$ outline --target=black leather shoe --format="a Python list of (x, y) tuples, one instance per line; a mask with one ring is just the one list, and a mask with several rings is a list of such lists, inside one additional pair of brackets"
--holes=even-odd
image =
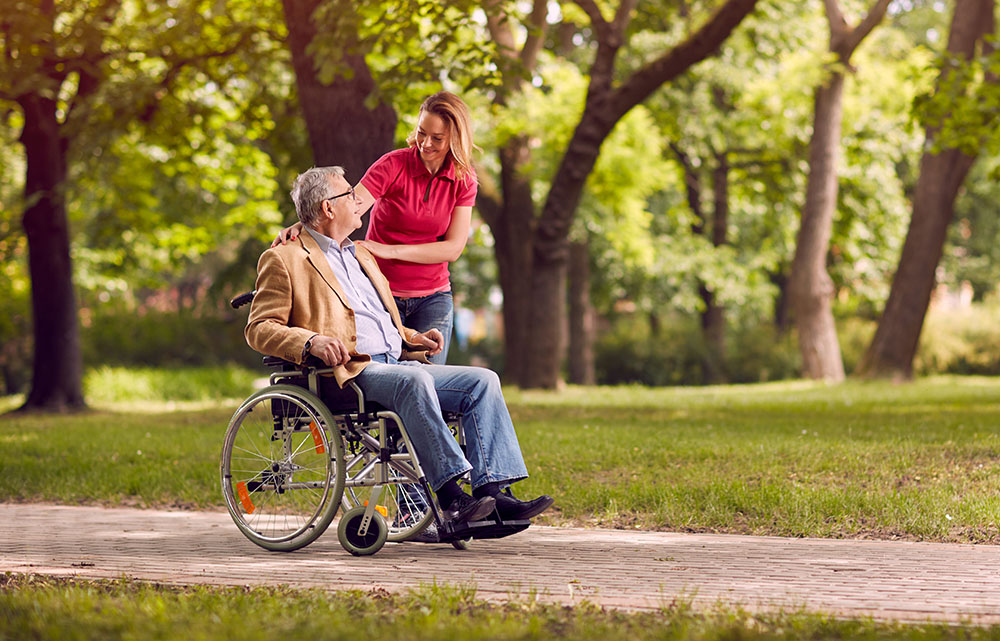
[(519, 500), (509, 493), (502, 493), (495, 496), (497, 511), (502, 521), (529, 519), (542, 513), (554, 503), (553, 497), (546, 495), (542, 495), (532, 500), (526, 501)]
[(468, 494), (462, 493), (444, 510), (446, 521), (467, 522), (480, 520), (489, 515), (493, 512), (497, 501), (492, 497), (474, 498)]

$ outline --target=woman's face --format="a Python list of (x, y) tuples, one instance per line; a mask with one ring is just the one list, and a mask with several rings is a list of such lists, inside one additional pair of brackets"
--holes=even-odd
[(435, 164), (442, 163), (450, 148), (450, 132), (445, 121), (439, 116), (432, 113), (422, 112), (418, 120), (415, 142), (424, 162)]

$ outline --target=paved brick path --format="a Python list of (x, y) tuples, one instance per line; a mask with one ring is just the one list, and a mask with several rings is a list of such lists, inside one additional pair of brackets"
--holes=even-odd
[(585, 600), (609, 607), (635, 610), (657, 608), (679, 597), (692, 600), (695, 605), (738, 604), (751, 609), (805, 609), (847, 616), (868, 615), (883, 619), (1000, 623), (1000, 546), (985, 546), (681, 534), (537, 527), (501, 541), (473, 541), (470, 551), (457, 551), (449, 545), (389, 544), (374, 557), (354, 558), (339, 547), (334, 526), (313, 545), (294, 553), (269, 553), (246, 541), (225, 513), (178, 512), (39, 505), (0, 505), (0, 571), (94, 578), (131, 578), (177, 584), (267, 585), (398, 590), (431, 582), (477, 586), (478, 597), (498, 601), (513, 596), (570, 604)]

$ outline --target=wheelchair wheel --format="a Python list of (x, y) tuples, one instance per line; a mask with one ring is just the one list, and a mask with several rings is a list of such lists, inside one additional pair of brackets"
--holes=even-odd
[(221, 461), (221, 485), (228, 509), (236, 525), (249, 540), (268, 550), (291, 551), (309, 544), (322, 534), (333, 520), (342, 498), (344, 480), (342, 443), (338, 429), (326, 406), (313, 394), (304, 389), (289, 385), (274, 385), (259, 391), (247, 399), (234, 414), (226, 432)]
[[(407, 459), (392, 461), (387, 468), (388, 478), (383, 481), (385, 488), (381, 493), (380, 504), (375, 508), (385, 520), (388, 530), (388, 542), (398, 542), (408, 540), (423, 530), (433, 518), (430, 500), (419, 481), (416, 469)], [(345, 470), (347, 479), (342, 502), (346, 510), (366, 506), (371, 486), (375, 484), (376, 467), (379, 460), (376, 427), (362, 431), (370, 438), (363, 438), (355, 450), (346, 453)]]
[(345, 550), (356, 556), (362, 556), (373, 555), (383, 547), (387, 539), (388, 528), (385, 520), (378, 511), (373, 512), (367, 531), (364, 535), (360, 534), (360, 529), (366, 509), (362, 507), (356, 507), (344, 513), (338, 527), (338, 538)]

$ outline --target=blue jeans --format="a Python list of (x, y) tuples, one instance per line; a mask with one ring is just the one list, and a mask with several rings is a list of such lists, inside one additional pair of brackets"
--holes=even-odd
[[(413, 361), (398, 362), (379, 354), (354, 380), (369, 399), (395, 411), (402, 419), (432, 490), (436, 491), (448, 480), (470, 471), (473, 489), (491, 481), (504, 485), (527, 477), (527, 472), (514, 429), (502, 392), (498, 376), (492, 371), (484, 368), (463, 366), (429, 365)], [(462, 413), (461, 424), (466, 439), (467, 456), (462, 451), (442, 417), (442, 410)]]
[(453, 325), (453, 312), (454, 308), (452, 291), (436, 293), (422, 297), (394, 297), (398, 309), (404, 326), (422, 332), (435, 328), (440, 330), (444, 338), (443, 348), (440, 353), (430, 358), (431, 363), (445, 365), (450, 344)]

